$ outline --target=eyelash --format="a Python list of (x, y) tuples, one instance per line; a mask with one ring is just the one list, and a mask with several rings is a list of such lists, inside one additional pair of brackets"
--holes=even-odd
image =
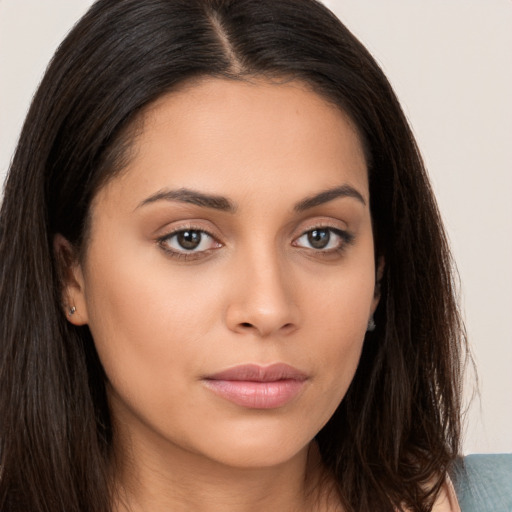
[[(156, 241), (160, 248), (170, 256), (177, 259), (187, 261), (198, 259), (216, 249), (222, 247), (222, 245), (213, 234), (203, 228), (195, 227), (197, 226), (185, 226), (172, 231), (157, 239)], [(211, 238), (216, 247), (207, 249), (200, 251), (188, 251), (184, 249), (180, 251), (169, 248), (167, 245), (172, 238), (177, 236), (180, 234), (186, 232), (200, 233), (202, 236), (206, 235)], [(198, 243), (202, 243), (202, 239), (201, 241)]]
[[(190, 225), (172, 231), (157, 239), (156, 242), (163, 251), (173, 258), (186, 261), (199, 259), (210, 253), (214, 250), (222, 247), (223, 245), (213, 234), (203, 228)], [(306, 230), (292, 242), (293, 246), (312, 252), (316, 255), (328, 257), (329, 256), (342, 253), (346, 250), (347, 246), (353, 244), (355, 236), (351, 233), (328, 225), (318, 225)], [(210, 238), (217, 247), (214, 247), (198, 251), (182, 249), (182, 251), (169, 248), (169, 241), (180, 234), (187, 232), (200, 233), (202, 237), (205, 235)], [(313, 247), (303, 247), (297, 244), (298, 240), (314, 232), (315, 231), (328, 231), (330, 235), (334, 234), (341, 240), (337, 247), (326, 249), (317, 249)], [(201, 244), (202, 240), (198, 242)]]
[(301, 247), (302, 248), (309, 251), (313, 251), (315, 255), (326, 257), (334, 255), (341, 255), (346, 250), (348, 245), (352, 245), (354, 243), (355, 237), (352, 233), (338, 228), (327, 225), (319, 225), (310, 228), (305, 231), (298, 237), (294, 240), (293, 245), (300, 247), (297, 245), (297, 241), (316, 231), (326, 231), (330, 233), (328, 243), (331, 241), (330, 239), (333, 233), (341, 240), (337, 245), (338, 246), (327, 249), (318, 249), (310, 247)]

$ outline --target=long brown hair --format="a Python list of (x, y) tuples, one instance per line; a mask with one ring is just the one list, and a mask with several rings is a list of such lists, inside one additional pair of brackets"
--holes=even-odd
[(455, 299), (451, 257), (436, 204), (415, 140), (388, 81), (370, 54), (327, 8), (313, 0), (99, 0), (70, 33), (54, 56), (30, 108), (5, 186), (0, 225), (0, 509), (15, 512), (107, 512), (111, 507), (109, 468), (113, 435), (105, 391), (105, 377), (88, 328), (69, 325), (61, 309), (59, 272), (52, 250), (53, 235), (60, 233), (80, 250), (87, 241), (87, 218), (92, 197), (105, 182), (122, 169), (130, 142), (130, 126), (148, 104), (185, 81), (207, 75), (242, 81), (250, 76), (297, 79), (308, 84), (318, 93), (344, 110), (358, 127), (367, 154), (376, 254), (387, 262), (380, 284), (381, 301), (375, 316), (377, 328), (366, 336), (359, 367), (347, 394), (328, 424), (318, 433), (317, 440), (324, 463), (335, 479), (346, 511), (389, 511), (406, 506), (419, 511), (428, 511), (459, 449), (460, 433), (461, 362), (465, 352), (465, 338)]

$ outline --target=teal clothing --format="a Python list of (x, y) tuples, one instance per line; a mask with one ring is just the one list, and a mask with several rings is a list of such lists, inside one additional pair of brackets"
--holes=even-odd
[(462, 512), (512, 512), (512, 454), (478, 454), (467, 456), (456, 464), (451, 476), (456, 492), (460, 507)]

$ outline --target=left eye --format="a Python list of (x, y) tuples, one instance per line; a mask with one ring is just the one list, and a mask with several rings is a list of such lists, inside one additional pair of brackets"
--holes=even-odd
[(193, 229), (186, 229), (177, 231), (159, 240), (160, 245), (165, 249), (171, 252), (178, 253), (189, 253), (200, 252), (219, 247), (219, 243), (210, 235), (204, 231)]
[(308, 231), (295, 240), (294, 245), (317, 250), (341, 249), (345, 242), (348, 242), (348, 234), (340, 230), (332, 228), (316, 228)]

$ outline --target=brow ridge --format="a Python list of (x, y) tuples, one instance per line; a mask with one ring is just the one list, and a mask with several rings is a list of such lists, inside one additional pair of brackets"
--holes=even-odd
[(174, 190), (165, 189), (159, 191), (142, 201), (137, 208), (143, 206), (162, 200), (169, 201), (175, 201), (197, 205), (197, 206), (209, 208), (226, 212), (233, 213), (236, 211), (236, 205), (231, 201), (225, 197), (217, 195), (206, 194), (201, 192), (186, 188), (182, 188)]
[[(137, 208), (162, 200), (169, 201), (175, 201), (192, 204), (221, 211), (232, 213), (236, 213), (237, 207), (230, 199), (223, 196), (205, 193), (186, 188), (180, 188), (173, 190), (165, 189), (159, 191), (142, 201)], [(295, 204), (294, 211), (299, 213), (331, 201), (338, 198), (349, 197), (354, 198), (366, 206), (366, 202), (361, 193), (350, 185), (345, 184), (324, 191), (304, 199)]]
[(348, 197), (356, 199), (364, 205), (366, 205), (366, 201), (360, 192), (350, 185), (345, 184), (321, 192), (298, 202), (293, 209), (297, 212), (302, 212), (338, 198)]

